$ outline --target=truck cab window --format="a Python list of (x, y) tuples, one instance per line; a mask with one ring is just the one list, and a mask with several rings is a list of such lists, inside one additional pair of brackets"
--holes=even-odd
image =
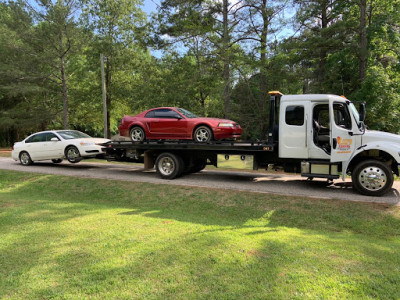
[(286, 108), (286, 112), (285, 119), (286, 124), (296, 126), (302, 126), (304, 123), (304, 107), (302, 106), (289, 106)]
[(342, 103), (335, 103), (333, 104), (334, 116), (334, 120), (336, 125), (343, 128), (351, 130), (352, 126), (351, 124), (351, 120), (348, 108), (346, 104)]

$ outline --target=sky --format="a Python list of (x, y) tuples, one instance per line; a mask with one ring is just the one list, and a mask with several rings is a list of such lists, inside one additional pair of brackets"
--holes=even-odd
[(143, 7), (143, 9), (148, 15), (152, 13), (152, 12), (156, 12), (157, 8), (157, 7), (160, 3), (160, 0), (144, 0), (143, 3), (142, 9)]

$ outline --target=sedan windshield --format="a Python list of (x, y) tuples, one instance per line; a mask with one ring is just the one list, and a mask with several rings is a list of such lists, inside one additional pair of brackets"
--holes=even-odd
[(197, 118), (198, 116), (194, 114), (187, 110), (181, 108), (177, 108), (178, 111), (186, 117), (189, 118)]
[(57, 131), (57, 132), (63, 139), (67, 140), (71, 139), (86, 138), (91, 138), (90, 136), (86, 134), (79, 131), (71, 130), (69, 131)]

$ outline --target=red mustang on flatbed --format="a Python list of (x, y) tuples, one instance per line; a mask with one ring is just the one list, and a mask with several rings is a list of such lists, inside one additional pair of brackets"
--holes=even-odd
[(241, 137), (242, 129), (238, 123), (228, 120), (213, 118), (198, 117), (185, 109), (173, 107), (161, 107), (148, 110), (135, 116), (124, 116), (119, 127), (119, 132), (121, 136), (130, 137), (132, 141), (137, 142), (153, 139), (168, 139), (175, 140), (184, 139), (193, 140), (200, 143), (205, 143), (212, 140), (231, 139)]

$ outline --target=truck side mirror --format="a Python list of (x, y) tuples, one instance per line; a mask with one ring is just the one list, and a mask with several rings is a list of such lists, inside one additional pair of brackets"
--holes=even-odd
[(364, 122), (366, 115), (366, 106), (365, 102), (361, 103), (360, 102), (359, 109), (359, 117), (361, 122)]

